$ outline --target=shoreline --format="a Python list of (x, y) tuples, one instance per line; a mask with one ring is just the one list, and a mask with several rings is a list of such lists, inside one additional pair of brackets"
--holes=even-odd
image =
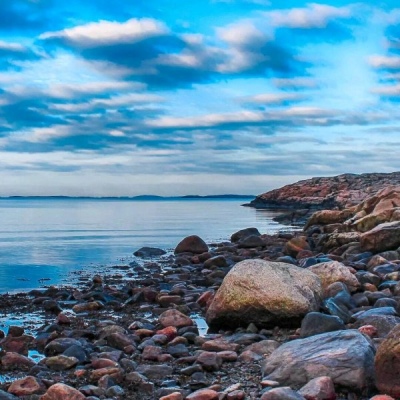
[[(350, 292), (343, 280), (330, 291), (318, 313), (323, 320), (325, 315), (345, 319), (338, 331), (324, 334), (361, 335), (371, 349), (378, 346), (383, 337), (360, 331), (369, 321), (360, 323), (353, 315), (373, 309), (362, 302), (343, 307), (336, 296), (361, 295), (372, 289), (371, 285), (359, 285), (357, 271), (363, 271), (356, 256), (347, 257), (324, 253), (310, 247), (315, 239), (315, 230), (283, 232), (271, 235), (261, 234), (253, 227), (232, 234), (231, 240), (206, 244), (190, 236), (179, 243), (174, 253), (161, 254), (162, 249), (142, 248), (143, 262), (117, 265), (91, 277), (84, 272), (76, 285), (59, 285), (23, 293), (0, 295), (0, 311), (6, 316), (22, 315), (27, 318), (13, 320), (0, 343), (2, 350), (0, 354), (0, 390), (9, 391), (18, 399), (18, 381), (31, 391), (29, 399), (51, 400), (56, 399), (110, 399), (175, 400), (204, 398), (230, 400), (253, 399), (267, 400), (275, 391), (286, 390), (287, 384), (263, 375), (266, 356), (279, 351), (281, 346), (305, 340), (303, 323), (296, 322), (289, 328), (274, 322), (269, 324), (243, 323), (238, 326), (216, 326), (206, 332), (207, 311), (214, 296), (233, 266), (244, 261), (260, 260), (265, 264), (283, 263), (305, 270), (315, 265), (339, 263), (343, 277), (357, 277), (357, 289)], [(379, 391), (371, 384), (356, 386), (335, 387), (337, 399), (368, 399)], [(293, 384), (291, 393), (300, 396), (302, 385)], [(379, 293), (390, 298), (388, 289), (376, 289)], [(164, 322), (168, 313), (174, 313), (174, 319)], [(68, 397), (62, 397), (60, 390), (68, 390)], [(322, 320), (315, 325), (322, 329), (325, 324)]]

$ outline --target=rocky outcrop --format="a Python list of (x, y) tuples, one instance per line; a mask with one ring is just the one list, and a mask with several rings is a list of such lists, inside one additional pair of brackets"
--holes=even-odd
[(317, 276), (310, 272), (289, 264), (259, 260), (245, 260), (235, 265), (228, 273), (207, 311), (207, 321), (211, 327), (231, 326), (236, 327), (242, 325), (246, 326), (250, 323), (260, 326), (270, 326), (281, 325), (292, 326), (298, 324), (308, 312), (318, 310), (322, 293), (320, 281)]
[(317, 177), (297, 182), (259, 195), (246, 206), (257, 208), (268, 208), (296, 210), (307, 209), (311, 210), (324, 209), (337, 209), (341, 210), (358, 204), (378, 191), (390, 185), (400, 185), (400, 172), (394, 172), (392, 173), (371, 173), (358, 175), (354, 174), (347, 174), (331, 177)]

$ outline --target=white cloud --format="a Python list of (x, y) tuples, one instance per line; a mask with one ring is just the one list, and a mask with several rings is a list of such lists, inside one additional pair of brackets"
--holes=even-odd
[(392, 97), (396, 97), (400, 96), (400, 84), (395, 84), (397, 85), (387, 86), (381, 86), (373, 89), (372, 92), (379, 95), (383, 96)]
[(276, 87), (281, 88), (294, 88), (298, 89), (307, 88), (315, 88), (317, 87), (317, 83), (315, 79), (311, 78), (297, 77), (293, 78), (278, 78), (272, 79), (272, 82)]
[(272, 25), (277, 27), (300, 28), (304, 29), (317, 28), (325, 28), (331, 19), (342, 18), (347, 18), (352, 15), (350, 7), (337, 7), (321, 4), (312, 3), (305, 8), (295, 8), (284, 10), (271, 11), (264, 14), (270, 19)]
[(263, 93), (265, 94), (260, 94), (252, 96), (244, 97), (237, 99), (242, 102), (248, 103), (265, 104), (281, 104), (287, 101), (292, 101), (304, 99), (304, 95), (296, 93)]
[(369, 57), (368, 61), (371, 66), (378, 69), (382, 68), (389, 69), (400, 69), (400, 57), (398, 57), (392, 56), (393, 57), (386, 56), (374, 55), (370, 57)]
[(70, 43), (79, 47), (88, 48), (103, 45), (110, 45), (120, 43), (133, 43), (151, 37), (167, 34), (169, 31), (163, 22), (149, 18), (138, 19), (132, 18), (125, 22), (115, 22), (102, 20), (102, 21), (90, 23), (59, 31), (53, 32), (47, 32), (41, 35), (39, 39), (65, 39)]
[(27, 50), (26, 47), (18, 43), (8, 42), (1, 40), (0, 41), (0, 51), (2, 50), (6, 50), (16, 52), (24, 52)]

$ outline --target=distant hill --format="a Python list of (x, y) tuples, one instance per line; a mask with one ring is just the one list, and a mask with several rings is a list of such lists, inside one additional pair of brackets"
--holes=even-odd
[(261, 209), (264, 208), (286, 209), (290, 210), (299, 209), (342, 209), (359, 203), (379, 190), (390, 185), (400, 185), (400, 172), (394, 172), (392, 173), (381, 173), (347, 174), (331, 177), (317, 177), (297, 182), (259, 195), (252, 201), (245, 206), (247, 206)]

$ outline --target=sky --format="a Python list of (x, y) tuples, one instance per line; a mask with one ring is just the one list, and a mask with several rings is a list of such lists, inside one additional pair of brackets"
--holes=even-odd
[(340, 0), (315, 3), (296, 0), (151, 0), (0, 0), (0, 196), (19, 195), (128, 196), (143, 194), (169, 195), (238, 193), (257, 194), (302, 179), (346, 173), (389, 172), (400, 170), (400, 7), (395, 0), (382, 1), (346, 2)]

